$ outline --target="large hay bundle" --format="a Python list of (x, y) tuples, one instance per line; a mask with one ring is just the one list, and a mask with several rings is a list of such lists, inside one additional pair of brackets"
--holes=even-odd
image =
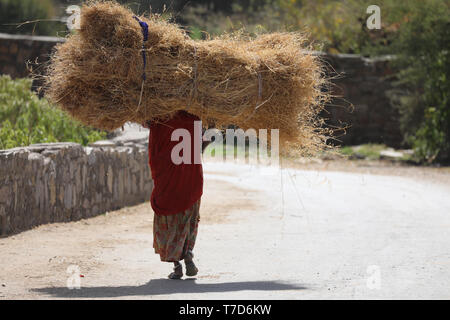
[(305, 38), (297, 33), (279, 33), (262, 35), (254, 39), (232, 36), (205, 41), (195, 41), (190, 39), (182, 29), (156, 16), (141, 17), (149, 26), (149, 35), (145, 45), (147, 64), (145, 69), (146, 79), (143, 83), (144, 65), (142, 55), (143, 35), (141, 27), (129, 10), (112, 1), (93, 1), (84, 5), (81, 12), (81, 30), (76, 34), (70, 35), (65, 43), (58, 45), (52, 58), (47, 79), (47, 95), (50, 100), (84, 123), (99, 128), (109, 130), (118, 128), (128, 121), (141, 123), (145, 120), (166, 119), (181, 109), (200, 117), (205, 122), (220, 125), (234, 124), (244, 129), (280, 129), (281, 142), (297, 146), (307, 152), (318, 148), (324, 141), (322, 122), (318, 115), (328, 97), (321, 89), (325, 82), (321, 64), (317, 57), (305, 50)]

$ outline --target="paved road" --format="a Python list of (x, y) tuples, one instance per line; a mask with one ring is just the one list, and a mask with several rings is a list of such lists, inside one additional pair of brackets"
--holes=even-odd
[[(75, 223), (49, 225), (5, 239), (0, 239), (0, 255), (2, 270), (0, 277), (0, 299), (41, 298), (186, 299), (315, 299), (367, 298), (422, 299), (450, 299), (450, 185), (414, 180), (410, 178), (323, 171), (306, 171), (286, 169), (279, 171), (232, 164), (206, 163), (205, 168), (205, 192), (201, 212), (202, 218), (196, 253), (200, 275), (194, 280), (175, 281), (165, 280), (171, 266), (160, 262), (152, 249), (152, 213), (148, 203)], [(81, 274), (81, 290), (67, 290), (67, 280), (78, 267)]]

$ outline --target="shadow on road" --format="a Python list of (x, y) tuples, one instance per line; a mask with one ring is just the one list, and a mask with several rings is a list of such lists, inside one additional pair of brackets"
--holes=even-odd
[(86, 287), (79, 289), (71, 290), (66, 287), (57, 287), (34, 289), (31, 290), (37, 293), (50, 295), (59, 298), (116, 298), (130, 296), (141, 296), (164, 295), (183, 293), (189, 294), (192, 293), (203, 293), (226, 292), (243, 291), (247, 290), (256, 291), (304, 290), (306, 287), (274, 281), (233, 282), (227, 283), (197, 284), (195, 279), (177, 281), (165, 279), (156, 279), (151, 281), (144, 285), (140, 286), (99, 287)]

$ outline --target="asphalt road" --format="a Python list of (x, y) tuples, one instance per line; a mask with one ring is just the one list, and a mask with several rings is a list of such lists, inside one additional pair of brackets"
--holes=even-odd
[[(86, 299), (303, 299), (450, 299), (450, 185), (407, 177), (323, 171), (286, 169), (282, 171), (233, 164), (207, 163), (205, 167), (205, 193), (202, 201), (200, 229), (195, 254), (200, 273), (195, 279), (173, 281), (165, 279), (172, 266), (160, 262), (152, 248), (152, 212), (149, 203), (78, 222), (43, 226), (0, 241), (0, 299)], [(80, 289), (67, 288), (79, 285)]]

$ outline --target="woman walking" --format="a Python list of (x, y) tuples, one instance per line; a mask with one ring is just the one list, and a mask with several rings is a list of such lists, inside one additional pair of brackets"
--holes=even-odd
[[(174, 264), (174, 271), (169, 275), (169, 279), (181, 279), (183, 275), (183, 267), (180, 262), (184, 259), (187, 276), (197, 276), (198, 270), (193, 260), (193, 250), (195, 245), (200, 217), (199, 211), (201, 199), (203, 192), (203, 170), (200, 161), (201, 151), (206, 145), (202, 143), (202, 134), (200, 125), (200, 134), (196, 133), (195, 121), (201, 121), (197, 117), (186, 112), (179, 112), (171, 119), (164, 122), (158, 122), (146, 123), (146, 127), (150, 129), (149, 144), (149, 160), (154, 186), (151, 198), (151, 205), (154, 211), (153, 244), (155, 251), (163, 262), (169, 262)], [(172, 151), (181, 142), (172, 140), (172, 134), (176, 129), (187, 130), (191, 136), (189, 144), (191, 159), (190, 163), (175, 164), (172, 158)], [(203, 148), (196, 148), (195, 143), (201, 143)], [(183, 159), (183, 152), (188, 151), (183, 149), (179, 156)], [(195, 142), (196, 138), (201, 140)], [(195, 156), (195, 152), (200, 153)]]

